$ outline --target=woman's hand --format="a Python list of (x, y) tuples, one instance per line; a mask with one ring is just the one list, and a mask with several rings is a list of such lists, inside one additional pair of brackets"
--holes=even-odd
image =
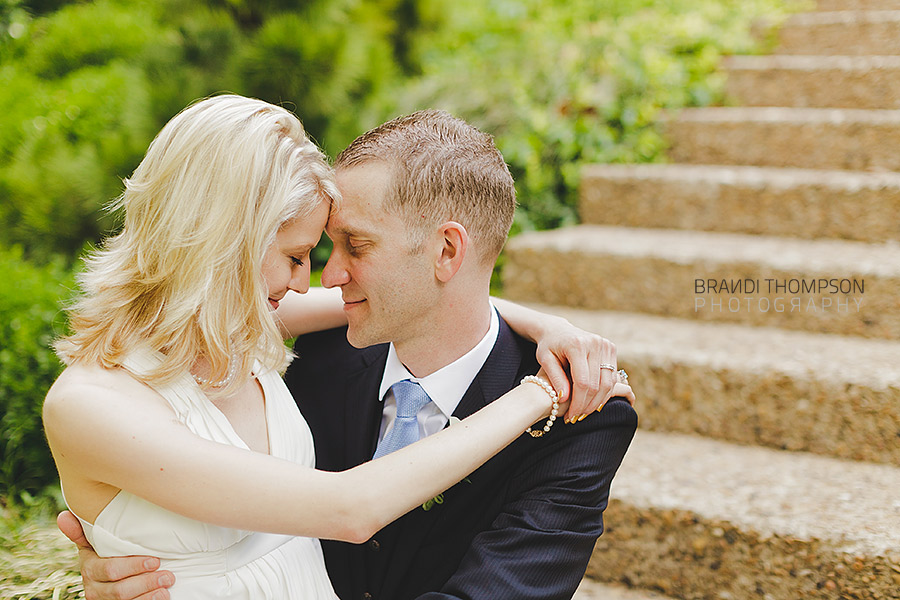
[(605, 338), (577, 328), (564, 319), (560, 319), (553, 328), (547, 330), (537, 342), (537, 359), (550, 382), (559, 394), (561, 399), (570, 401), (564, 421), (574, 422), (599, 409), (612, 397), (619, 394), (615, 393), (617, 361), (616, 346)]
[(614, 387), (611, 397), (625, 397), (633, 407), (635, 403), (635, 395), (630, 385), (626, 383), (617, 382)]
[(503, 318), (515, 332), (538, 345), (536, 357), (550, 382), (563, 400), (570, 401), (564, 418), (565, 422), (574, 422), (599, 409), (614, 395), (614, 387), (617, 381), (617, 361), (615, 344), (600, 336), (580, 329), (561, 317), (540, 312), (502, 299), (491, 298)]

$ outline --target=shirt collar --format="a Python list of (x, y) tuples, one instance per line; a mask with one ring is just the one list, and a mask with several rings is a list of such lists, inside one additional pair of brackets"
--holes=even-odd
[(379, 392), (379, 399), (383, 400), (392, 385), (407, 378), (419, 383), (434, 403), (449, 420), (467, 390), (487, 359), (496, 342), (499, 331), (499, 319), (496, 310), (492, 308), (489, 329), (479, 343), (464, 355), (448, 365), (423, 378), (415, 378), (398, 358), (394, 345), (390, 344), (387, 360)]

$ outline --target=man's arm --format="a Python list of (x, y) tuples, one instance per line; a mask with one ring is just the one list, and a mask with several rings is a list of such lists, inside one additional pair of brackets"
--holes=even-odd
[(57, 523), (59, 528), (78, 548), (80, 565), (85, 591), (85, 597), (91, 600), (170, 600), (170, 593), (166, 590), (174, 584), (174, 575), (168, 571), (159, 571), (160, 562), (158, 558), (146, 556), (99, 558), (85, 536), (81, 524), (71, 512), (65, 511), (58, 516)]
[(494, 600), (570, 600), (581, 580), (595, 543), (603, 529), (602, 514), (607, 504), (611, 481), (630, 443), (637, 425), (636, 413), (627, 402), (617, 399), (609, 402), (601, 412), (566, 430), (566, 435), (548, 436), (541, 441), (547, 442), (521, 463), (511, 481), (506, 503), (490, 528), (475, 537), (457, 570), (440, 591), (425, 593), (418, 600), (446, 600), (468, 598), (490, 598)]

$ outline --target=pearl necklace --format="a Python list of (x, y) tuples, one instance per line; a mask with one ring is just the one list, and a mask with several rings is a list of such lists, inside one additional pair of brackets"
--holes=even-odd
[(191, 374), (196, 383), (200, 386), (203, 387), (207, 386), (215, 388), (221, 388), (230, 384), (234, 379), (237, 373), (239, 361), (236, 355), (232, 354), (229, 360), (229, 367), (228, 372), (225, 378), (216, 382), (212, 382), (207, 379), (192, 373)]

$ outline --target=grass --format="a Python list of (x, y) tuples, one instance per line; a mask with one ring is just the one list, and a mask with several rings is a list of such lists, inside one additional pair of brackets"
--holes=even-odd
[(27, 505), (3, 505), (0, 498), (0, 600), (73, 600), (83, 597), (81, 579), (78, 570), (77, 554), (74, 545), (59, 532), (55, 525), (56, 500), (49, 496), (37, 500), (26, 497)]

